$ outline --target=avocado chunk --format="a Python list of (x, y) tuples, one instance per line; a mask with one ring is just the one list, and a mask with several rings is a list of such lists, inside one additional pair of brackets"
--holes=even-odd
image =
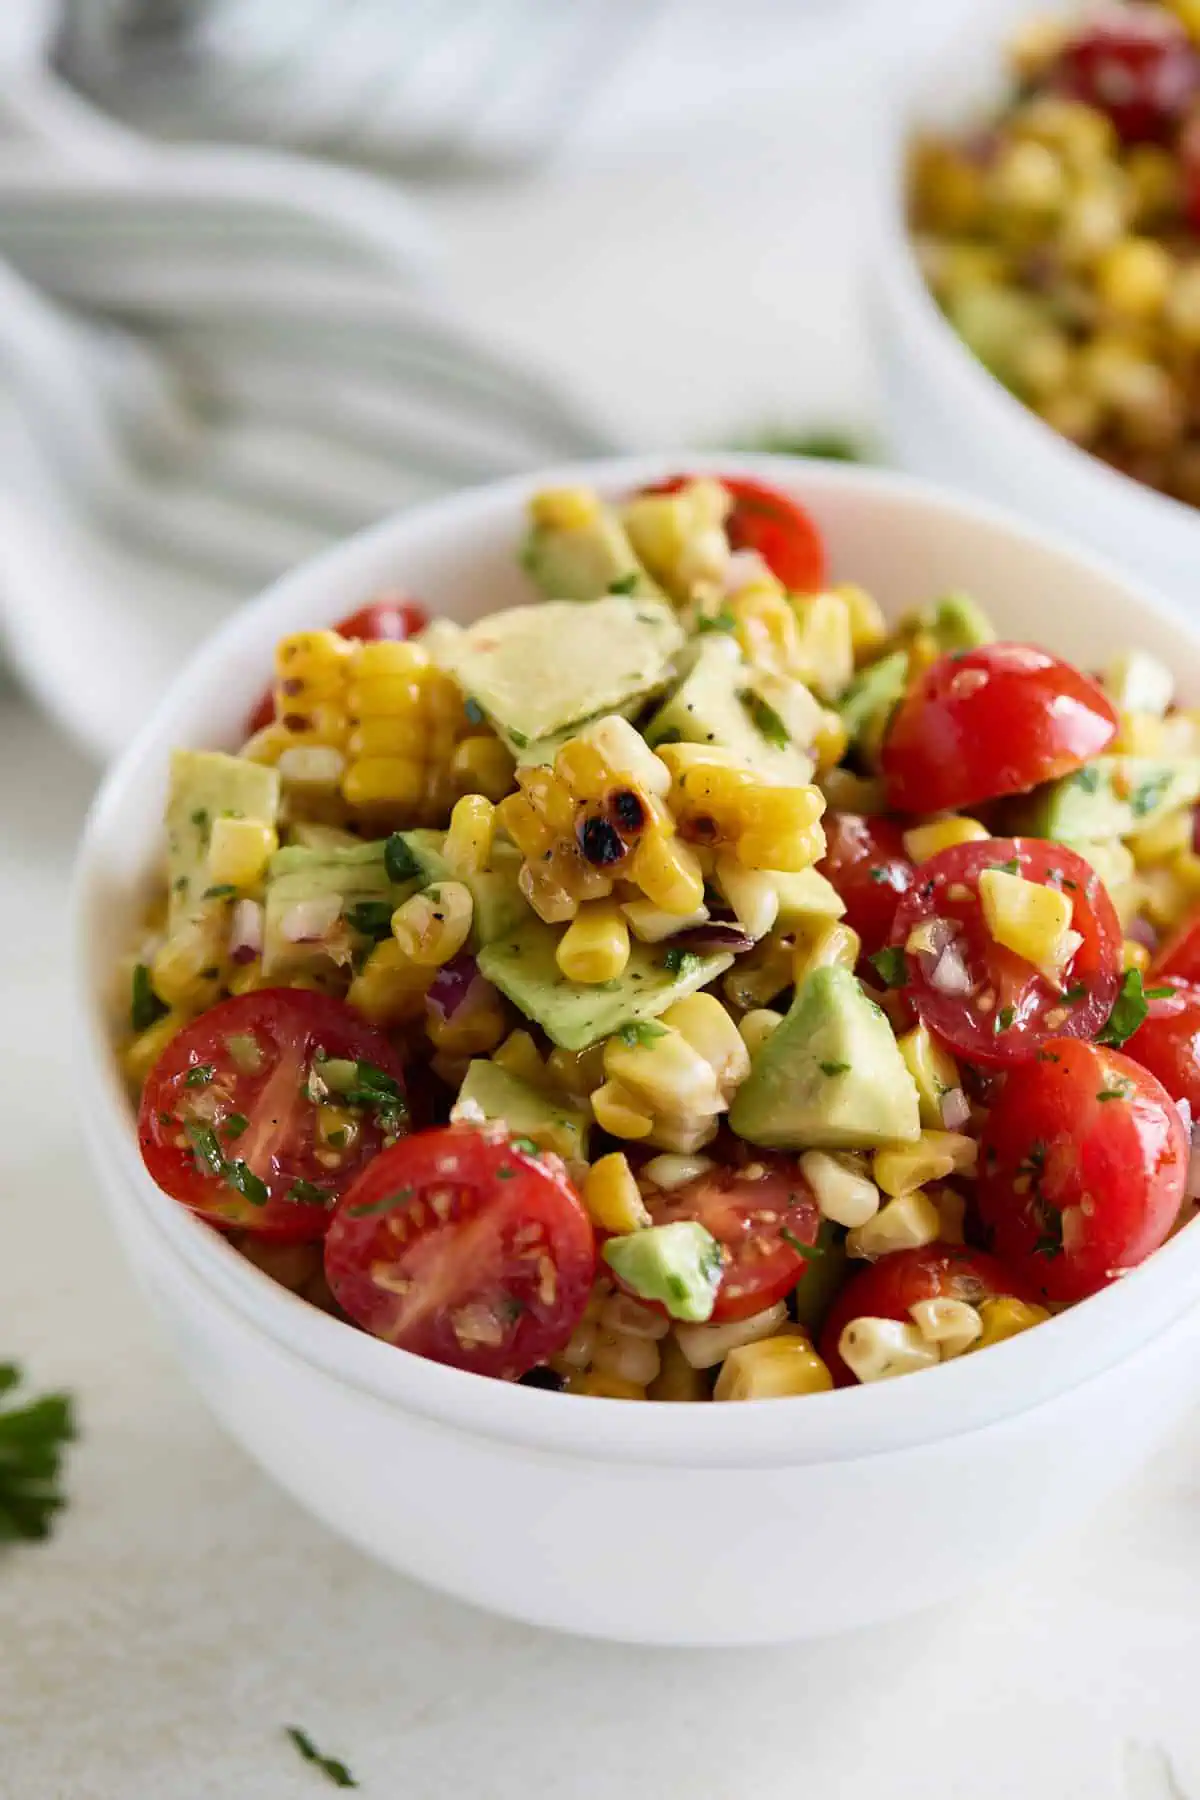
[(714, 745), (735, 754), (742, 763), (781, 785), (798, 786), (810, 782), (814, 766), (808, 752), (820, 726), (821, 707), (800, 681), (758, 673), (746, 664), (736, 640), (721, 633), (701, 641), (688, 675), (646, 726), (645, 739), (651, 745), (675, 741)]
[(932, 632), (942, 653), (948, 655), (981, 647), (995, 641), (995, 630), (983, 609), (969, 596), (961, 592), (953, 592), (935, 602), (922, 619), (923, 626)]
[(824, 966), (812, 972), (797, 991), (788, 1014), (755, 1054), (749, 1074), (736, 1093), (728, 1120), (735, 1133), (754, 1144), (784, 1149), (823, 1148), (835, 1150), (873, 1147), (896, 1141), (911, 1142), (919, 1137), (919, 1104), (917, 1090), (885, 1016), (847, 969)]
[(802, 1275), (792, 1293), (791, 1310), (797, 1322), (815, 1337), (821, 1330), (830, 1307), (846, 1278), (848, 1258), (845, 1248), (845, 1232), (827, 1220), (821, 1220), (816, 1239), (816, 1253), (807, 1260)]
[(600, 1253), (624, 1285), (644, 1300), (661, 1303), (672, 1317), (682, 1321), (704, 1323), (711, 1317), (724, 1266), (720, 1244), (698, 1220), (680, 1220), (609, 1239)]
[[(389, 872), (386, 839), (348, 847), (308, 848), (296, 844), (277, 851), (270, 861), (267, 878), (263, 946), (263, 972), (269, 977), (319, 972), (351, 961), (356, 952), (389, 935), (391, 914), (420, 885), (417, 876), (397, 883)], [(298, 906), (329, 900), (329, 923), (308, 941), (295, 941)], [(334, 898), (339, 903), (336, 915), (331, 909)]]
[(1119, 839), (1097, 840), (1076, 839), (1062, 841), (1089, 863), (1113, 899), (1135, 879), (1136, 865), (1131, 851)]
[(1076, 771), (1036, 790), (1021, 808), (1024, 834), (1059, 840), (1120, 838), (1155, 825), (1163, 816), (1200, 798), (1200, 758), (1160, 759), (1118, 755), (1100, 755)]
[(280, 778), (276, 769), (221, 752), (179, 749), (172, 753), (165, 821), (168, 842), (169, 928), (171, 933), (203, 903), (207, 886), (208, 851), (213, 820), (222, 816), (255, 820), (274, 829), (277, 823), (280, 800)]
[(1120, 654), (1112, 660), (1104, 676), (1104, 687), (1114, 705), (1123, 711), (1152, 713), (1160, 718), (1165, 715), (1173, 697), (1174, 681), (1171, 672), (1161, 660), (1140, 649), (1133, 649)]
[(837, 710), (851, 743), (857, 742), (880, 715), (891, 711), (903, 697), (908, 679), (909, 657), (905, 650), (891, 653), (865, 668), (855, 676), (838, 703)]
[(728, 952), (700, 955), (678, 971), (667, 967), (665, 946), (634, 943), (624, 974), (599, 986), (568, 980), (557, 966), (556, 953), (560, 933), (532, 917), (519, 930), (480, 949), (478, 968), (524, 1015), (539, 1024), (555, 1044), (567, 1050), (581, 1050), (627, 1027), (650, 1021), (676, 1001), (706, 985), (729, 968), (734, 959)]
[(683, 644), (683, 632), (670, 607), (659, 601), (613, 596), (586, 602), (552, 600), (491, 615), (464, 631), (449, 651), (447, 665), (462, 687), (518, 751), (580, 720), (617, 709), (635, 700), (652, 698), (670, 679), (671, 661)]
[(477, 1107), (485, 1119), (503, 1121), (514, 1136), (530, 1139), (538, 1148), (553, 1152), (568, 1162), (585, 1162), (588, 1157), (588, 1113), (570, 1103), (551, 1100), (526, 1083), (487, 1059), (474, 1059), (469, 1063), (454, 1110), (466, 1109), (465, 1116), (471, 1116)]
[(442, 853), (446, 833), (437, 830), (416, 829), (399, 834), (419, 869), (419, 886), (450, 879), (462, 881), (471, 891), (474, 904), (470, 942), (472, 950), (513, 932), (529, 914), (529, 908), (519, 890), (518, 880), (522, 859), (519, 851), (509, 843), (498, 841), (492, 845), (491, 865), (487, 870), (453, 874)]
[(599, 504), (592, 518), (576, 525), (546, 523), (535, 517), (521, 551), (522, 565), (547, 598), (584, 602), (615, 594), (664, 600), (663, 592), (641, 565), (622, 523), (611, 509)]
[(822, 919), (835, 920), (841, 918), (846, 910), (845, 903), (831, 882), (813, 866), (802, 871), (790, 872), (774, 872), (771, 877), (779, 900), (776, 927), (788, 929), (807, 920)]

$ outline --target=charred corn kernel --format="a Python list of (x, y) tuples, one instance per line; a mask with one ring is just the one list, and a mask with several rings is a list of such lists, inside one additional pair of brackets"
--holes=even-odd
[(930, 1182), (940, 1181), (953, 1174), (970, 1174), (974, 1172), (978, 1153), (977, 1140), (962, 1133), (939, 1129), (923, 1130), (915, 1145), (900, 1144), (881, 1148), (875, 1152), (872, 1161), (872, 1173), (877, 1184), (885, 1193), (894, 1196), (906, 1195)]
[(731, 502), (728, 491), (716, 480), (701, 477), (668, 494), (638, 494), (623, 510), (624, 524), (639, 560), (675, 597), (686, 598), (696, 582), (721, 578), (730, 555), (724, 524)]
[(1140, 322), (1154, 319), (1161, 313), (1172, 285), (1175, 266), (1173, 257), (1158, 241), (1146, 237), (1126, 236), (1105, 250), (1098, 260), (1094, 275), (1097, 293), (1102, 304), (1121, 318)]
[(658, 1402), (689, 1403), (710, 1399), (707, 1383), (701, 1371), (691, 1366), (672, 1334), (660, 1342), (660, 1372), (648, 1391), (648, 1399)]
[(189, 1011), (177, 1008), (169, 1011), (131, 1040), (121, 1052), (122, 1069), (128, 1081), (139, 1090), (171, 1040), (189, 1023), (193, 1014)]
[(1135, 970), (1143, 974), (1149, 969), (1151, 957), (1147, 946), (1133, 939), (1125, 939), (1122, 948), (1122, 967), (1126, 972)]
[(611, 1399), (646, 1401), (645, 1385), (614, 1375), (606, 1374), (597, 1370), (569, 1377), (566, 1386), (566, 1391), (574, 1394)]
[(602, 776), (602, 787), (616, 779), (625, 778), (662, 799), (669, 791), (670, 777), (666, 766), (631, 723), (619, 715), (607, 715), (582, 728), (576, 741), (593, 751), (599, 759)]
[(592, 1094), (592, 1108), (597, 1125), (614, 1136), (633, 1141), (646, 1139), (654, 1128), (654, 1115), (641, 1099), (617, 1082), (608, 1081)]
[(571, 531), (585, 530), (596, 521), (600, 513), (600, 500), (593, 490), (583, 487), (544, 490), (534, 495), (529, 502), (529, 513), (532, 524), (548, 529)]
[(602, 1322), (593, 1351), (592, 1373), (633, 1383), (644, 1388), (658, 1375), (660, 1368), (660, 1355), (657, 1342), (648, 1337), (606, 1330)]
[(853, 676), (855, 659), (850, 608), (843, 594), (837, 590), (811, 596), (792, 596), (799, 628), (798, 639), (792, 664), (786, 671), (799, 679), (826, 701), (837, 700)]
[(433, 974), (432, 967), (415, 964), (393, 937), (378, 944), (351, 982), (346, 998), (350, 1006), (374, 1024), (389, 1028), (416, 1021), (423, 1017), (425, 996)]
[(515, 764), (511, 755), (497, 737), (487, 735), (465, 737), (455, 748), (450, 761), (450, 773), (455, 789), (461, 793), (482, 795), (495, 804), (512, 791), (515, 775)]
[(758, 939), (764, 937), (774, 924), (779, 910), (779, 893), (774, 881), (767, 871), (746, 868), (735, 856), (723, 853), (717, 857), (714, 872), (716, 884), (731, 907), (737, 919), (749, 936)]
[(1193, 816), (1191, 807), (1169, 813), (1145, 829), (1129, 836), (1127, 843), (1138, 869), (1151, 868), (1192, 850), (1193, 836)]
[(546, 1064), (546, 1072), (553, 1084), (572, 1097), (587, 1099), (603, 1081), (603, 1045), (596, 1044), (583, 1051), (569, 1051), (557, 1046), (550, 1051)]
[(768, 1038), (783, 1021), (783, 1014), (768, 1008), (754, 1008), (740, 1020), (738, 1028), (749, 1054), (753, 1058)]
[(546, 1085), (546, 1068), (530, 1033), (522, 1028), (510, 1033), (493, 1053), (492, 1060), (509, 1074), (537, 1089), (543, 1089)]
[(887, 798), (885, 785), (881, 779), (861, 776), (843, 766), (821, 771), (819, 785), (830, 810), (856, 812), (868, 817), (880, 816), (887, 811)]
[(982, 1323), (982, 1332), (974, 1347), (982, 1349), (1009, 1338), (1048, 1320), (1050, 1315), (1046, 1309), (1038, 1305), (1024, 1302), (1011, 1296), (1002, 1296), (983, 1300), (978, 1308)]
[(845, 754), (849, 743), (849, 733), (839, 714), (831, 709), (823, 709), (820, 715), (817, 727), (812, 739), (812, 751), (818, 770), (827, 770), (836, 765)]
[(453, 809), (441, 853), (452, 874), (467, 875), (481, 872), (488, 867), (496, 825), (496, 809), (490, 800), (479, 794), (470, 794), (458, 800)]
[(878, 1188), (859, 1171), (834, 1155), (818, 1150), (809, 1150), (800, 1157), (800, 1169), (813, 1193), (823, 1217), (834, 1223), (853, 1229), (866, 1225), (879, 1211), (880, 1199)]
[(215, 885), (228, 884), (243, 890), (253, 888), (263, 877), (270, 857), (278, 846), (277, 834), (271, 827), (253, 819), (219, 816), (212, 821), (208, 855), (208, 880)]
[(674, 937), (682, 932), (707, 921), (709, 916), (707, 908), (702, 905), (694, 914), (682, 916), (661, 910), (646, 900), (622, 902), (621, 909), (635, 938), (644, 943), (658, 943)]
[(274, 698), (276, 719), (293, 745), (344, 745), (348, 729), (345, 695), (354, 646), (336, 632), (325, 630), (289, 634), (280, 640), (275, 653), (276, 683)]
[(859, 1382), (866, 1383), (895, 1377), (933, 1366), (940, 1360), (937, 1348), (926, 1342), (916, 1325), (892, 1319), (862, 1317), (850, 1321), (842, 1331), (838, 1344), (839, 1354)]
[(583, 1184), (582, 1193), (585, 1205), (593, 1224), (602, 1230), (617, 1235), (625, 1235), (650, 1225), (651, 1220), (626, 1157), (623, 1153), (615, 1152), (601, 1158), (589, 1168)]
[(944, 1125), (942, 1102), (945, 1095), (961, 1086), (961, 1078), (957, 1063), (945, 1046), (932, 1036), (923, 1023), (918, 1025), (898, 1039), (898, 1047), (917, 1088), (919, 1099), (921, 1125), (931, 1131), (941, 1130)]
[(878, 603), (864, 588), (852, 583), (839, 584), (837, 591), (846, 606), (851, 642), (856, 662), (867, 662), (886, 644), (889, 635), (887, 621)]
[(644, 1164), (640, 1172), (643, 1180), (664, 1191), (669, 1191), (688, 1184), (708, 1172), (715, 1166), (711, 1158), (698, 1155), (684, 1155), (667, 1153), (655, 1157)]
[(655, 908), (682, 916), (693, 914), (703, 905), (704, 887), (703, 871), (695, 851), (676, 837), (665, 838), (656, 834), (640, 841), (629, 873)]
[(587, 984), (600, 984), (620, 977), (628, 962), (630, 953), (630, 937), (628, 923), (613, 900), (596, 900), (582, 907), (559, 940), (556, 951), (556, 963), (566, 979)]
[(701, 991), (677, 1001), (662, 1014), (660, 1023), (669, 1030), (677, 1032), (710, 1067), (722, 1098), (727, 1101), (749, 1071), (750, 1059), (744, 1042), (729, 1014), (714, 995)]
[(995, 869), (985, 869), (977, 879), (986, 926), (994, 940), (1028, 961), (1054, 981), (1079, 944), (1078, 935), (1072, 932), (1072, 902), (1069, 893)]
[(937, 1348), (941, 1361), (950, 1360), (969, 1350), (982, 1337), (983, 1319), (975, 1307), (961, 1300), (940, 1297), (917, 1302), (910, 1307), (910, 1315), (925, 1341)]
[(787, 1305), (780, 1303), (746, 1319), (718, 1324), (677, 1324), (674, 1329), (674, 1338), (687, 1361), (695, 1369), (708, 1369), (723, 1361), (732, 1350), (776, 1335), (788, 1322)]
[[(605, 1076), (636, 1097), (651, 1114), (673, 1118), (708, 1117), (726, 1110), (715, 1071), (705, 1057), (676, 1030), (665, 1029), (648, 1043), (625, 1044), (618, 1036), (607, 1040), (604, 1049)], [(739, 1037), (738, 1046), (745, 1053)]]
[(723, 990), (730, 1003), (740, 1010), (751, 1011), (763, 1009), (785, 989), (793, 985), (795, 952), (792, 934), (775, 932), (768, 935), (751, 951), (737, 958), (724, 980)]
[(459, 953), (466, 942), (473, 921), (473, 899), (471, 890), (463, 883), (447, 879), (412, 896), (394, 911), (391, 922), (393, 936), (403, 952), (414, 962), (427, 967), (441, 966)]
[(845, 1240), (848, 1255), (871, 1260), (902, 1250), (920, 1248), (937, 1241), (940, 1225), (940, 1216), (936, 1204), (919, 1189), (887, 1200), (875, 1215), (862, 1225), (851, 1230)]
[(806, 1337), (799, 1332), (770, 1338), (735, 1348), (726, 1356), (713, 1391), (715, 1401), (740, 1401), (812, 1394), (832, 1390), (834, 1384), (830, 1371)]
[(861, 952), (861, 941), (857, 933), (840, 921), (822, 921), (812, 936), (798, 937), (793, 959), (793, 981), (798, 987), (816, 968), (837, 966), (853, 970), (857, 965)]
[(952, 816), (915, 827), (904, 833), (903, 842), (906, 855), (915, 863), (919, 864), (948, 848), (982, 840), (991, 835), (979, 821), (966, 816)]

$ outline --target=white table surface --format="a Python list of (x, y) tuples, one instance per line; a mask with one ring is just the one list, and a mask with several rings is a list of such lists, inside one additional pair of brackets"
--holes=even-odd
[[(1163, 1454), (1141, 1482), (1074, 1534), (970, 1601), (909, 1623), (807, 1649), (686, 1654), (586, 1645), (485, 1618), (378, 1569), (309, 1520), (220, 1435), (160, 1345), (102, 1218), (72, 1117), (62, 952), (68, 865), (94, 775), (13, 695), (0, 694), (0, 1001), (5, 1055), (0, 1097), (0, 1355), (20, 1357), (43, 1387), (63, 1385), (77, 1393), (84, 1434), (69, 1468), (71, 1503), (52, 1542), (0, 1557), (0, 1800), (290, 1800), (334, 1791), (296, 1756), (281, 1728), (295, 1722), (356, 1771), (364, 1793), (394, 1800), (527, 1800), (531, 1793), (580, 1800), (1056, 1800), (1167, 1800), (1171, 1790), (1148, 1745), (1168, 1750), (1184, 1792), (1200, 1797), (1200, 1710), (1195, 1697), (1200, 1618), (1200, 1419)], [(838, 194), (801, 176), (767, 115), (728, 131), (701, 181), (681, 144), (636, 166), (613, 156), (516, 191), (449, 190), (438, 202), (451, 276), (477, 316), (581, 384), (636, 443), (718, 439), (734, 425), (871, 418), (869, 370), (854, 279), (864, 178), (852, 118), (820, 127), (849, 172)]]

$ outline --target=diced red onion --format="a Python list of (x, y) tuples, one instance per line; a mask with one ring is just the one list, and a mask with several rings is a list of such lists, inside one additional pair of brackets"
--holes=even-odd
[(1132, 920), (1125, 928), (1125, 937), (1142, 945), (1152, 952), (1157, 949), (1159, 938), (1158, 931), (1146, 920), (1140, 917)]
[(474, 984), (481, 981), (474, 956), (467, 952), (462, 952), (438, 969), (426, 996), (427, 1007), (443, 1022), (451, 1018), (468, 997)]
[(261, 905), (254, 900), (243, 898), (236, 901), (231, 911), (229, 949), (230, 958), (236, 965), (251, 962), (261, 954), (263, 946), (263, 910)]
[(328, 937), (340, 918), (342, 907), (341, 896), (332, 893), (297, 902), (283, 914), (280, 921), (280, 935), (289, 942), (300, 944), (321, 942)]
[(682, 932), (670, 940), (670, 946), (701, 953), (727, 951), (737, 954), (751, 949), (755, 941), (740, 925), (711, 921)]
[(956, 926), (952, 920), (936, 918), (921, 921), (910, 930), (904, 948), (912, 954), (936, 957), (952, 942), (956, 934)]
[(732, 552), (726, 564), (723, 577), (723, 585), (725, 593), (732, 596), (748, 585), (762, 578), (767, 572), (767, 566), (759, 552), (746, 549)]
[(1194, 1125), (1189, 1101), (1185, 1098), (1180, 1098), (1175, 1104), (1184, 1130), (1190, 1137), (1195, 1133), (1200, 1134), (1200, 1125)]
[(970, 1120), (970, 1106), (964, 1090), (959, 1086), (943, 1092), (940, 1102), (940, 1110), (943, 1126), (947, 1131), (960, 1131)]
[(941, 952), (928, 977), (931, 986), (941, 993), (949, 995), (966, 995), (972, 992), (973, 984), (961, 952), (955, 944), (948, 944)]

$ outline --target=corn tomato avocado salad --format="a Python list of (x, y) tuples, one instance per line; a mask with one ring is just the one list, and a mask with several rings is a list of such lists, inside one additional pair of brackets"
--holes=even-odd
[(470, 1372), (583, 1394), (666, 1401), (796, 1396), (927, 1368), (1028, 1329), (1133, 1269), (1192, 1214), (1191, 1117), (1200, 1104), (1200, 864), (1192, 838), (1200, 785), (1200, 715), (1174, 706), (1169, 671), (1136, 649), (1095, 678), (1035, 646), (1002, 642), (965, 594), (942, 595), (890, 627), (865, 591), (829, 581), (820, 535), (793, 498), (751, 480), (682, 477), (612, 503), (579, 488), (536, 495), (521, 550), (530, 601), (460, 627), (386, 597), (332, 629), (290, 633), (239, 751), (177, 751), (169, 774), (164, 891), (130, 960), (124, 1067), (139, 1096), (139, 1145), (154, 1181), (292, 1291), (389, 1343)]

